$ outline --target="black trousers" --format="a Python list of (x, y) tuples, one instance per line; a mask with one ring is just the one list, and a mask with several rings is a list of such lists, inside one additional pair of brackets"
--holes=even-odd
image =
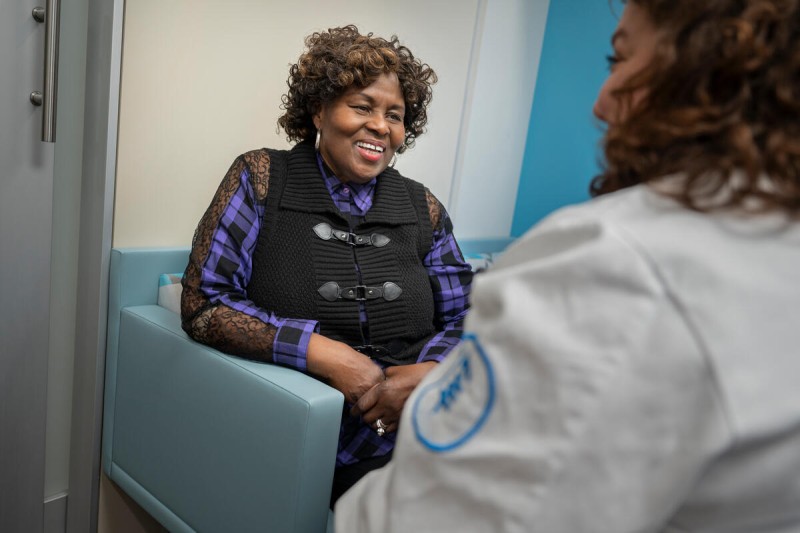
[(386, 465), (391, 458), (391, 452), (384, 456), (362, 460), (357, 463), (336, 468), (334, 474), (332, 491), (330, 503), (330, 509), (333, 509), (336, 502), (343, 494), (365, 475), (371, 471), (378, 469)]

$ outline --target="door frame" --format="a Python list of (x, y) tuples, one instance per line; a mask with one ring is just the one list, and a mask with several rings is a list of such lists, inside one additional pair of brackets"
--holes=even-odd
[(97, 532), (100, 477), (100, 459), (103, 401), (109, 264), (112, 238), (123, 34), (124, 0), (88, 0), (86, 72), (79, 240), (73, 395), (70, 443), (69, 492), (67, 502), (67, 533)]

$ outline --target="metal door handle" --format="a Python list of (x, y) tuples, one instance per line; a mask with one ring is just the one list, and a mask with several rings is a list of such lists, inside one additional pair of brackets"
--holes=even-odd
[(33, 9), (32, 16), (38, 22), (45, 22), (45, 52), (44, 75), (44, 88), (42, 92), (34, 91), (30, 94), (30, 99), (33, 104), (43, 106), (42, 113), (42, 142), (56, 142), (56, 121), (58, 74), (59, 32), (60, 13), (59, 0), (46, 0), (46, 8), (37, 7)]

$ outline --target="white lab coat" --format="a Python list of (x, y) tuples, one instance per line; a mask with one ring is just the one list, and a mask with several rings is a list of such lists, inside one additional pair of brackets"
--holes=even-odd
[(335, 512), (337, 533), (512, 532), (574, 533), (681, 532), (800, 532), (800, 224), (784, 224), (777, 216), (743, 220), (729, 215), (707, 215), (691, 212), (639, 185), (557, 213), (520, 238), (489, 271), (476, 277), (466, 330), (474, 335), (422, 382), (406, 404), (392, 463), (368, 475), (341, 499)]

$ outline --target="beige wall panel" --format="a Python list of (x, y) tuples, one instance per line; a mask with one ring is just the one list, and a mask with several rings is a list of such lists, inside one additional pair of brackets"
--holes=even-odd
[(276, 131), (281, 96), (285, 91), (288, 68), (303, 50), (303, 38), (313, 31), (350, 23), (382, 36), (395, 35), (440, 75), (429, 114), (429, 129), (414, 149), (399, 157), (397, 169), (425, 184), (446, 204), (452, 185), (464, 104), (469, 81), (471, 52), (479, 7), (479, 0), (407, 0), (399, 1), (261, 0), (130, 0), (126, 3), (114, 233), (113, 246), (168, 246), (189, 244), (195, 227), (229, 165), (239, 153), (258, 147), (289, 147), (284, 137)]

